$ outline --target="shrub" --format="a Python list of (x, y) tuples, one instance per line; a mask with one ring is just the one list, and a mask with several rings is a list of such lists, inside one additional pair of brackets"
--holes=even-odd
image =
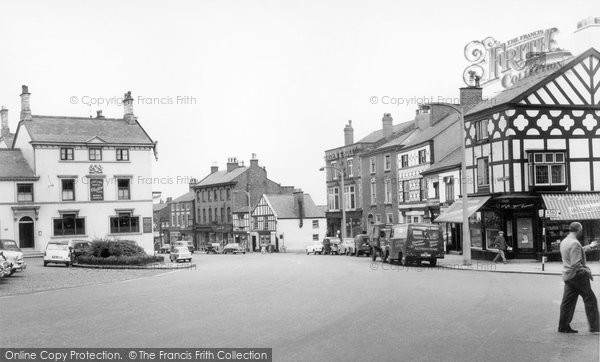
[(143, 265), (151, 263), (160, 262), (164, 261), (164, 256), (154, 256), (143, 254), (145, 255), (125, 256), (119, 256), (99, 257), (91, 255), (83, 255), (79, 257), (77, 261), (81, 264), (96, 265)]
[(160, 262), (164, 261), (164, 256), (153, 256), (147, 255), (144, 249), (131, 240), (120, 240), (101, 239), (92, 241), (91, 249), (77, 258), (77, 262), (81, 264), (100, 265), (142, 265), (150, 263)]

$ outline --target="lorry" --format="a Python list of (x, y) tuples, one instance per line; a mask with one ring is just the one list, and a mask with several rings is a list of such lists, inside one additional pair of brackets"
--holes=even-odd
[(397, 224), (392, 226), (389, 241), (389, 249), (388, 258), (390, 263), (396, 260), (403, 265), (408, 265), (412, 263), (420, 265), (423, 260), (428, 261), (430, 266), (436, 266), (437, 259), (444, 258), (444, 244), (442, 230), (440, 224), (418, 223), (411, 224)]

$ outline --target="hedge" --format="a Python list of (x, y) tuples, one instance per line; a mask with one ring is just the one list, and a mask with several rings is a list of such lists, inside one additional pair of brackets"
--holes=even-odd
[(140, 255), (130, 256), (120, 256), (98, 257), (91, 255), (82, 255), (77, 258), (77, 264), (100, 265), (142, 265), (159, 262), (165, 261), (163, 256)]
[(85, 254), (78, 256), (76, 262), (80, 264), (99, 265), (142, 265), (164, 261), (164, 256), (153, 256), (146, 254), (145, 250), (134, 241), (128, 240), (120, 240), (100, 239), (98, 240), (93, 240), (91, 248)]

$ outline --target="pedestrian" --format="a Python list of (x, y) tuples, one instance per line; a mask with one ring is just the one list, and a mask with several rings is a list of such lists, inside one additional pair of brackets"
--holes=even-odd
[(596, 247), (597, 242), (594, 242), (587, 246), (583, 247), (578, 239), (583, 235), (583, 226), (578, 222), (572, 222), (569, 227), (569, 234), (560, 242), (560, 250), (563, 263), (563, 270), (564, 290), (560, 310), (558, 332), (563, 333), (577, 333), (578, 331), (571, 328), (570, 326), (575, 310), (579, 295), (581, 295), (585, 306), (585, 310), (591, 333), (599, 333), (599, 315), (597, 301), (590, 284), (590, 280), (593, 280), (591, 271), (586, 264), (586, 259), (585, 252)]
[(507, 261), (505, 257), (505, 250), (507, 249), (507, 245), (503, 235), (504, 235), (504, 231), (499, 231), (497, 236), (494, 241), (494, 244), (498, 251), (498, 253), (494, 259), (492, 260), (495, 264), (500, 257), (505, 265), (506, 263), (507, 265)]

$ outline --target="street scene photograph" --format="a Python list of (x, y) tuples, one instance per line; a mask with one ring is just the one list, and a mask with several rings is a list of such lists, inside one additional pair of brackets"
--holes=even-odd
[(474, 0), (405, 2), (390, 0), (269, 0), (77, 1), (7, 0), (0, 3), (0, 41), (0, 361), (600, 361), (600, 79), (600, 4), (597, 0), (480, 2)]

